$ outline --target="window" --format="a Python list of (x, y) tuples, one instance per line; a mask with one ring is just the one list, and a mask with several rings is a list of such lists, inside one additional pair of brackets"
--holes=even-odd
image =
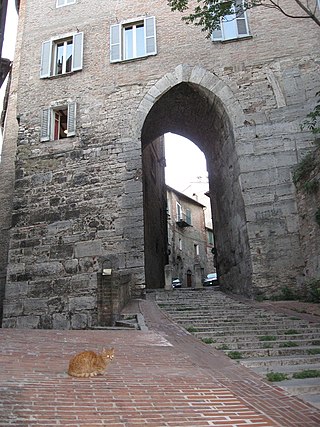
[(69, 137), (75, 135), (76, 125), (76, 102), (70, 102), (65, 104), (52, 107), (48, 107), (43, 109), (41, 113), (41, 132), (40, 139), (43, 143), (43, 141), (54, 140), (58, 140)]
[(220, 27), (213, 31), (212, 36), (212, 41), (230, 40), (248, 36), (250, 35), (248, 27), (247, 17), (246, 13), (243, 9), (243, 0), (236, 0), (236, 6), (233, 14), (224, 16), (220, 21)]
[(83, 32), (78, 32), (78, 33), (57, 39), (53, 39), (46, 41), (42, 44), (41, 65), (40, 77), (44, 78), (52, 76), (60, 75), (76, 71), (82, 69), (83, 55)]
[(127, 21), (116, 25), (112, 25), (110, 29), (110, 62), (118, 62), (147, 56), (156, 54), (156, 40), (155, 17), (147, 17), (136, 21)]
[(65, 6), (71, 4), (73, 4), (77, 1), (75, 0), (58, 0), (56, 1), (56, 5), (57, 9), (59, 7)]
[(200, 253), (199, 246), (198, 244), (194, 244), (194, 256), (197, 257), (198, 257)]
[(177, 221), (180, 221), (182, 218), (182, 207), (177, 201), (176, 203), (176, 207)]
[(211, 230), (207, 230), (208, 242), (209, 244), (213, 245), (214, 243), (214, 236), (212, 231)]

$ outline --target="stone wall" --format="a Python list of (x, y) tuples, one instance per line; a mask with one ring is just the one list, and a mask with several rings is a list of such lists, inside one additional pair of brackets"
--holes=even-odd
[(320, 280), (320, 220), (319, 216), (320, 210), (320, 149), (318, 146), (312, 157), (312, 165), (308, 173), (302, 179), (297, 182), (297, 199), (300, 225), (301, 245), (303, 254), (304, 264), (304, 274), (307, 282), (316, 279)]
[(16, 116), (17, 93), (19, 69), (20, 65), (20, 56), (25, 15), (25, 3), (20, 4), (20, 11), (21, 15), (19, 20), (18, 35), (17, 33), (15, 60), (13, 64), (12, 75), (10, 81), (9, 93), (10, 101), (8, 105), (7, 116), (5, 122), (5, 130), (1, 156), (0, 169), (0, 324), (1, 326), (3, 304), (7, 271), (8, 257), (8, 249), (10, 237), (11, 218), (12, 212), (15, 175), (15, 164), (14, 166), (17, 144), (18, 124)]
[(167, 206), (164, 171), (165, 164), (164, 143), (163, 136), (144, 147), (142, 158), (143, 170), (144, 216), (144, 239), (145, 261), (145, 279), (147, 288), (159, 289), (163, 286), (164, 280), (164, 267), (168, 262), (167, 210)]
[[(3, 326), (34, 327), (76, 327), (81, 312), (81, 327), (90, 327), (98, 324), (98, 278), (102, 268), (102, 260), (111, 255), (116, 258), (119, 272), (130, 275), (131, 291), (145, 284), (145, 255), (141, 148), (168, 131), (176, 132), (193, 140), (204, 152), (207, 158), (217, 251), (221, 253), (221, 284), (227, 289), (248, 295), (256, 293), (273, 294), (281, 284), (296, 286), (304, 278), (295, 190), (292, 181), (292, 169), (310, 144), (309, 136), (300, 132), (299, 125), (309, 110), (319, 85), (319, 58), (318, 27), (301, 20), (292, 21), (270, 10), (258, 9), (250, 12), (250, 26), (252, 37), (225, 43), (212, 43), (199, 29), (182, 23), (180, 14), (170, 12), (166, 2), (142, 1), (103, 2), (78, 0), (75, 4), (60, 8), (55, 8), (55, 0), (21, 2), (20, 19), (20, 44), (15, 58), (14, 89), (11, 94), (1, 170), (10, 184), (14, 182), (12, 167), (16, 141), (15, 187), (9, 249), (8, 244), (8, 216), (1, 214), (0, 227), (4, 243), (2, 260), (3, 270), (8, 255), (8, 262)], [(157, 55), (110, 64), (110, 25), (144, 15), (156, 17)], [(39, 79), (41, 42), (73, 32), (84, 32), (83, 69), (69, 74)], [(67, 102), (77, 102), (76, 135), (59, 140), (40, 142), (41, 109)], [(12, 191), (1, 186), (0, 205), (11, 211)]]

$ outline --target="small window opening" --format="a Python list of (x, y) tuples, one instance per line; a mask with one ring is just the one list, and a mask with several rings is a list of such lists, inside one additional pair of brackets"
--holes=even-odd
[(60, 139), (67, 138), (68, 134), (67, 125), (67, 107), (59, 109), (53, 110), (54, 120), (53, 119), (54, 131), (53, 129), (54, 140), (58, 140)]

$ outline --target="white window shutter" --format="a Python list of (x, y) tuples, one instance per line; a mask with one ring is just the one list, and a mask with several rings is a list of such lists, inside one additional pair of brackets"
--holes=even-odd
[(41, 58), (41, 64), (40, 77), (43, 78), (50, 77), (51, 73), (51, 64), (52, 46), (52, 42), (50, 41), (46, 41), (42, 43)]
[(83, 66), (83, 32), (80, 32), (73, 35), (73, 48), (72, 67), (72, 71), (74, 71), (81, 70)]
[(237, 0), (236, 3), (236, 18), (237, 32), (239, 36), (242, 36), (249, 35), (247, 19), (246, 13), (243, 9), (243, 0)]
[(146, 55), (150, 55), (155, 54), (157, 53), (156, 44), (156, 32), (155, 17), (148, 17), (146, 18), (145, 19), (145, 37), (146, 51)]
[(67, 132), (68, 130), (67, 136), (74, 136), (76, 133), (76, 102), (70, 102), (72, 103), (68, 103), (68, 109), (67, 128)]
[(218, 41), (223, 40), (223, 36), (222, 27), (223, 24), (220, 18), (220, 25), (214, 30), (213, 31), (211, 35), (211, 39), (214, 41)]
[(51, 110), (48, 106), (47, 108), (42, 109), (41, 114), (41, 122), (40, 137), (40, 141), (46, 141), (50, 140), (50, 136), (51, 118)]
[(121, 41), (121, 27), (120, 23), (115, 25), (111, 25), (110, 30), (110, 62), (116, 62), (121, 61), (122, 57), (121, 48), (122, 50)]

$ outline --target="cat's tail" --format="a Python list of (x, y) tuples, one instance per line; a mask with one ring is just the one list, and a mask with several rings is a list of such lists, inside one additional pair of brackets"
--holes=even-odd
[(100, 373), (98, 372), (75, 372), (68, 370), (68, 375), (70, 375), (70, 377), (83, 378), (87, 378), (94, 377)]
[(68, 370), (68, 372), (67, 372), (69, 376), (80, 378), (86, 378), (91, 377), (97, 375), (97, 373), (81, 373), (73, 372)]

